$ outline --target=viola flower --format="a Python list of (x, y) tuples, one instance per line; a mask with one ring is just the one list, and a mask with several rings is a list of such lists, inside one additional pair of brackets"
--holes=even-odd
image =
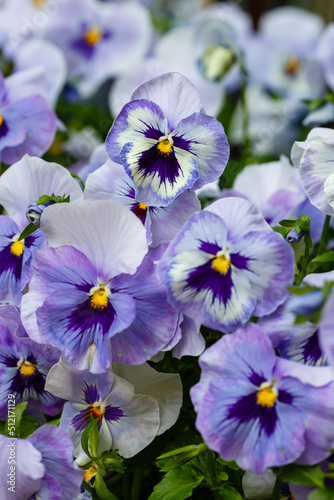
[(272, 9), (260, 17), (259, 24), (259, 29), (253, 38), (249, 37), (248, 43), (244, 44), (247, 68), (250, 74), (250, 79), (265, 88), (295, 100), (305, 98), (314, 99), (321, 96), (324, 91), (324, 83), (320, 64), (315, 60), (314, 55), (317, 43), (324, 26), (324, 20), (318, 15), (301, 8), (288, 6)]
[(323, 367), (309, 367), (276, 357), (274, 349), (265, 333), (256, 324), (249, 324), (231, 335), (226, 335), (203, 353), (199, 359), (202, 372), (200, 382), (192, 388), (190, 394), (197, 413), (196, 426), (209, 447), (220, 454), (225, 461), (235, 460), (242, 469), (264, 474), (268, 467), (279, 466), (297, 461), (302, 464), (313, 464), (328, 457), (334, 440), (334, 433), (331, 424), (334, 415), (333, 394), (334, 389), (333, 374)]
[[(12, 500), (14, 491), (14, 498), (24, 499), (33, 498), (72, 500), (79, 494), (82, 481), (84, 477), (84, 471), (79, 469), (73, 460), (73, 446), (70, 436), (61, 429), (53, 425), (43, 425), (26, 439), (17, 439), (9, 440), (7, 436), (0, 435), (0, 454), (1, 468), (0, 495), (3, 500)], [(8, 446), (12, 446), (12, 451), (15, 451), (15, 480), (13, 485), (6, 483), (10, 476), (10, 472), (14, 469), (10, 469)], [(14, 490), (9, 490), (10, 486), (14, 486)]]
[(9, 303), (15, 305), (19, 305), (22, 297), (24, 288), (29, 281), (31, 276), (31, 267), (34, 253), (45, 243), (44, 234), (39, 230), (23, 239), (19, 239), (21, 231), (13, 220), (6, 216), (0, 216), (0, 302), (5, 303)]
[[(58, 413), (62, 408), (64, 402), (55, 397), (45, 390), (45, 382), (48, 371), (59, 359), (60, 355), (59, 351), (49, 346), (42, 346), (34, 342), (28, 337), (18, 338), (12, 332), (10, 327), (6, 325), (6, 319), (2, 317), (0, 327), (1, 350), (0, 361), (0, 419), (6, 420), (8, 411), (7, 404), (8, 393), (15, 395), (16, 405), (24, 401), (28, 401), (28, 407), (32, 406), (40, 409), (47, 414), (54, 415)], [(15, 309), (11, 306), (2, 306), (1, 313), (6, 314), (5, 308)], [(17, 318), (17, 328), (21, 327), (19, 318)]]
[(306, 198), (305, 194), (302, 190), (298, 176), (298, 171), (292, 166), (287, 158), (282, 155), (279, 161), (247, 166), (237, 176), (232, 188), (258, 207), (266, 221), (272, 226), (277, 226), (281, 220), (287, 218), (294, 207)]
[(82, 432), (86, 428), (90, 414), (99, 421), (99, 436), (98, 457), (104, 450), (118, 449), (121, 456), (128, 458), (135, 455), (150, 443), (156, 435), (161, 434), (176, 422), (182, 402), (182, 385), (179, 375), (158, 373), (147, 364), (134, 367), (114, 364), (112, 370), (102, 374), (94, 375), (87, 371), (78, 371), (62, 358), (50, 371), (47, 381), (47, 387), (50, 392), (69, 401), (65, 405), (61, 419), (60, 428), (69, 432), (73, 440), (75, 448), (74, 454), (80, 466), (90, 460), (83, 451), (80, 443)]
[(138, 364), (145, 361), (162, 349), (174, 336), (177, 325), (177, 314), (167, 301), (165, 288), (159, 282), (154, 265), (149, 259), (142, 260), (147, 251), (146, 232), (140, 220), (125, 207), (107, 200), (51, 205), (42, 213), (41, 226), (50, 247), (42, 250), (36, 256), (33, 273), (28, 292), (23, 299), (21, 312), (23, 323), (30, 337), (40, 343), (48, 343), (60, 349), (67, 359), (78, 369), (89, 369), (96, 374), (105, 371), (115, 359), (125, 363)]
[(295, 324), (296, 315), (289, 310), (290, 302), (289, 298), (285, 304), (279, 308), (272, 314), (259, 319), (258, 324), (266, 333), (270, 339), (274, 347), (276, 347), (279, 354), (284, 358), (308, 365), (317, 366), (323, 366), (327, 365), (327, 360), (325, 355), (319, 344), (319, 331), (318, 327), (308, 320), (299, 324)]
[(198, 92), (188, 79), (177, 73), (167, 73), (144, 83), (133, 93), (131, 101), (123, 107), (120, 113), (116, 118), (106, 140), (106, 149), (109, 157), (114, 161), (122, 164), (128, 174), (134, 182), (136, 198), (139, 202), (152, 206), (167, 206), (180, 194), (188, 189), (197, 189), (219, 177), (227, 164), (229, 153), (229, 147), (223, 127), (216, 119), (203, 113)]
[(291, 152), (291, 158), (294, 165), (299, 168), (300, 175), (303, 186), (312, 204), (324, 213), (333, 216), (334, 214), (334, 171), (333, 167), (334, 131), (328, 128), (314, 128), (308, 135), (306, 141), (299, 141), (294, 143)]
[(18, 226), (21, 232), (28, 223), (27, 214), (31, 204), (36, 203), (42, 195), (70, 196), (70, 202), (82, 200), (83, 196), (82, 190), (75, 179), (71, 175), (67, 169), (58, 164), (44, 161), (42, 159), (25, 155), (22, 159), (14, 164), (1, 175), (0, 180), (0, 203), (5, 209), (8, 215)]
[(104, 82), (109, 78), (120, 76), (131, 69), (132, 65), (143, 59), (150, 47), (152, 33), (152, 29), (148, 10), (137, 2), (110, 4), (102, 3), (91, 0), (72, 0), (66, 5), (62, 5), (58, 15), (53, 18), (44, 37), (51, 41), (61, 49), (65, 56), (67, 61), (70, 77), (74, 79), (81, 95), (86, 96), (91, 95)]
[(27, 93), (27, 82), (22, 72), (17, 72), (9, 77), (5, 80), (0, 72), (0, 145), (1, 159), (4, 163), (11, 164), (21, 159), (27, 153), (33, 155), (40, 156), (44, 154), (50, 146), (53, 140), (56, 129), (56, 116), (44, 98), (36, 90), (30, 89), (29, 96)]
[(273, 312), (287, 297), (287, 286), (292, 285), (294, 276), (294, 256), (291, 247), (278, 233), (273, 232), (256, 207), (245, 199), (230, 197), (215, 202), (197, 214), (192, 215), (188, 221), (170, 244), (159, 263), (159, 270), (162, 282), (166, 284), (170, 302), (178, 310), (191, 317), (195, 317), (207, 327), (229, 332), (234, 330), (246, 322), (251, 315), (262, 316)]
[(124, 170), (122, 166), (109, 160), (104, 165), (88, 176), (84, 194), (85, 199), (107, 199), (118, 202), (127, 207), (141, 220), (147, 231), (148, 244), (156, 245), (164, 241), (170, 241), (176, 234), (192, 213), (200, 210), (200, 204), (194, 192), (190, 192), (186, 191), (182, 193), (169, 205), (165, 207), (149, 206), (136, 200), (134, 183)]

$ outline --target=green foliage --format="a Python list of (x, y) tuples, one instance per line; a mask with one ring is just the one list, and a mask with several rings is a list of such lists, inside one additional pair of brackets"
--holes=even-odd
[(97, 457), (97, 450), (99, 439), (98, 423), (98, 419), (96, 419), (90, 414), (89, 421), (87, 426), (83, 432), (81, 439), (81, 445), (83, 450), (86, 454), (88, 456), (92, 459)]
[(164, 477), (161, 482), (156, 485), (152, 494), (150, 495), (149, 500), (182, 500), (188, 498), (192, 495), (193, 489), (197, 487), (204, 480), (204, 476), (198, 476), (197, 472), (188, 465), (186, 465), (177, 469), (170, 470)]
[(323, 487), (324, 473), (319, 465), (307, 466), (292, 464), (285, 467), (281, 476), (282, 480), (288, 482), (301, 485)]
[(20, 240), (24, 239), (36, 231), (39, 227), (39, 226), (33, 223), (29, 223), (24, 229), (21, 233), (18, 239)]

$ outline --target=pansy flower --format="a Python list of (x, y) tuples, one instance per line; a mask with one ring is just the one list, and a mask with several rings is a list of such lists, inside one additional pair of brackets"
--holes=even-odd
[[(43, 233), (39, 229), (32, 234), (23, 239), (19, 239), (21, 232), (29, 223), (28, 215), (35, 222), (37, 212), (41, 213), (43, 205), (36, 207), (36, 203), (41, 196), (54, 194), (58, 196), (69, 195), (71, 202), (83, 198), (82, 190), (66, 169), (58, 164), (50, 163), (38, 158), (25, 155), (21, 160), (14, 164), (0, 176), (0, 203), (5, 209), (9, 217), (0, 215), (0, 302), (8, 302), (19, 306), (22, 295), (22, 291), (30, 279), (34, 253), (46, 243)], [(32, 214), (30, 209), (33, 204)]]
[(218, 452), (225, 461), (235, 460), (241, 468), (263, 474), (268, 467), (279, 466), (297, 461), (302, 464), (313, 464), (328, 457), (334, 441), (334, 432), (331, 424), (334, 414), (334, 389), (333, 374), (327, 367), (309, 367), (276, 357), (275, 352), (266, 334), (256, 324), (249, 324), (231, 335), (226, 335), (203, 353), (199, 361), (202, 371), (200, 382), (191, 389), (191, 397), (197, 413), (196, 426), (211, 449)]
[(47, 387), (50, 392), (69, 401), (65, 405), (61, 419), (60, 428), (69, 432), (72, 437), (75, 447), (74, 454), (79, 464), (85, 463), (89, 460), (81, 447), (81, 436), (88, 423), (90, 415), (98, 420), (99, 436), (98, 455), (106, 450), (117, 449), (123, 457), (128, 458), (136, 454), (153, 440), (155, 436), (161, 434), (176, 422), (182, 402), (182, 387), (179, 375), (159, 373), (146, 364), (138, 366), (130, 366), (113, 364), (112, 371), (97, 375), (93, 375), (87, 371), (79, 371), (74, 368), (62, 358), (50, 371), (47, 381)]
[(333, 162), (334, 140), (334, 130), (327, 128), (314, 128), (308, 135), (306, 141), (299, 141), (294, 143), (291, 152), (291, 158), (294, 165), (299, 168), (300, 175), (303, 186), (312, 204), (326, 214), (334, 216), (334, 171)]
[(24, 325), (30, 337), (37, 342), (50, 344), (60, 349), (67, 359), (78, 369), (89, 369), (96, 373), (105, 371), (115, 359), (125, 363), (138, 364), (145, 361), (165, 347), (174, 336), (177, 325), (177, 313), (167, 302), (166, 291), (159, 281), (154, 264), (150, 259), (142, 259), (147, 251), (146, 232), (140, 220), (126, 208), (119, 204), (104, 200), (52, 205), (42, 213), (41, 228), (45, 234), (50, 248), (43, 249), (36, 256), (28, 293), (24, 296), (21, 311)]
[(293, 284), (294, 270), (294, 255), (290, 246), (280, 235), (272, 231), (256, 207), (245, 199), (231, 197), (216, 201), (200, 213), (192, 215), (171, 243), (159, 263), (160, 277), (167, 287), (169, 300), (174, 307), (190, 317), (195, 316), (206, 326), (223, 331), (233, 331), (247, 321), (251, 315), (262, 316), (271, 313), (284, 301), (287, 295), (286, 287)]
[(21, 159), (27, 153), (33, 155), (40, 156), (45, 153), (52, 143), (56, 129), (56, 116), (45, 99), (37, 91), (32, 88), (27, 93), (27, 79), (22, 75), (31, 73), (20, 71), (5, 79), (0, 72), (0, 144), (1, 160), (7, 164), (11, 164)]
[(109, 199), (127, 206), (142, 222), (147, 231), (148, 242), (157, 245), (163, 241), (169, 241), (176, 235), (178, 231), (187, 220), (191, 214), (200, 210), (200, 203), (193, 191), (186, 191), (182, 193), (169, 205), (165, 207), (153, 206), (149, 206), (136, 200), (135, 193), (135, 187), (131, 178), (127, 175), (122, 166), (109, 160), (104, 165), (88, 176), (84, 194), (85, 199)]
[(134, 64), (143, 59), (149, 49), (152, 35), (152, 30), (148, 10), (138, 2), (112, 4), (97, 2), (93, 0), (72, 0), (59, 8), (58, 16), (53, 17), (44, 36), (59, 47), (65, 55), (69, 70), (69, 74), (75, 81), (80, 93), (86, 96), (91, 94), (105, 81), (111, 77), (116, 77), (128, 71)]
[(124, 106), (115, 120), (106, 140), (107, 153), (112, 160), (122, 164), (135, 186), (136, 199), (142, 203), (155, 206), (167, 206), (180, 194), (187, 189), (196, 189), (218, 178), (226, 166), (229, 155), (229, 147), (223, 127), (216, 119), (203, 113), (198, 92), (189, 80), (179, 73), (167, 73), (142, 84), (132, 95), (132, 100)]
[[(74, 500), (80, 492), (80, 487), (85, 473), (78, 468), (73, 459), (73, 445), (69, 434), (53, 425), (43, 425), (26, 439), (13, 439), (0, 435), (0, 454), (1, 470), (0, 495), (3, 500), (20, 499), (31, 499), (35, 498), (55, 500)], [(15, 474), (10, 474), (13, 470), (8, 458), (10, 450), (15, 454)], [(13, 484), (7, 483), (12, 479)]]
[[(34, 342), (28, 337), (16, 337), (12, 331), (14, 323), (7, 327), (6, 320), (9, 312), (4, 309), (12, 309), (12, 317), (15, 313), (15, 308), (12, 306), (2, 306), (0, 309), (1, 314), (0, 335), (1, 348), (0, 361), (0, 418), (5, 420), (8, 412), (7, 403), (8, 394), (15, 395), (16, 405), (24, 401), (28, 401), (28, 406), (33, 406), (39, 408), (47, 414), (55, 415), (62, 409), (63, 401), (49, 393), (45, 389), (45, 382), (48, 371), (59, 359), (61, 353), (56, 349), (49, 346), (43, 346)], [(17, 328), (21, 328), (19, 315), (17, 312)]]

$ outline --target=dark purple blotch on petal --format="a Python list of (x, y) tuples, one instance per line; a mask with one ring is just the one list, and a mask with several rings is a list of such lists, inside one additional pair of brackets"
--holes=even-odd
[(220, 251), (223, 249), (216, 243), (211, 243), (206, 241), (200, 240), (200, 245), (199, 250), (210, 254), (214, 256)]
[(109, 300), (109, 302), (105, 308), (97, 309), (91, 307), (91, 299), (89, 298), (82, 303), (79, 304), (67, 318), (67, 330), (80, 333), (80, 334), (84, 335), (86, 330), (98, 329), (100, 331), (104, 334), (108, 333), (116, 316), (116, 312)]
[(0, 126), (0, 140), (3, 137), (7, 134), (9, 130), (7, 125), (5, 121), (6, 120), (3, 120)]
[(107, 405), (109, 406), (106, 406), (104, 416), (109, 422), (116, 421), (117, 421), (122, 417), (126, 416), (123, 411), (120, 407), (115, 407), (111, 405)]
[(145, 208), (142, 207), (140, 203), (137, 202), (132, 205), (131, 210), (141, 221), (144, 225), (145, 224), (147, 213), (147, 207)]
[(216, 298), (225, 305), (231, 297), (232, 293), (233, 284), (231, 276), (231, 268), (229, 268), (226, 274), (219, 273), (211, 268), (212, 260), (192, 270), (189, 274), (185, 288), (192, 288), (199, 292), (204, 291), (202, 290), (212, 291), (212, 303)]
[(20, 360), (15, 356), (5, 357), (7, 356), (0, 356), (0, 362), (6, 366), (10, 368), (17, 368), (10, 384), (9, 392), (17, 395), (22, 397), (25, 391), (29, 391), (29, 396), (33, 397), (34, 394), (41, 395), (45, 392), (45, 375), (39, 371), (37, 364), (37, 360), (34, 354), (29, 353), (25, 359), (27, 361), (34, 365), (34, 370), (33, 374), (29, 375), (25, 375), (21, 374), (20, 368), (16, 365)]
[(18, 256), (11, 253), (11, 249), (12, 241), (8, 246), (4, 247), (0, 252), (0, 275), (8, 271), (9, 271), (13, 274), (16, 281), (20, 281), (21, 277), (22, 269), (23, 257), (23, 253)]
[(100, 395), (98, 390), (96, 384), (88, 384), (85, 380), (85, 388), (83, 389), (84, 395), (84, 401), (89, 404), (92, 404), (100, 400)]
[[(190, 143), (181, 136), (177, 136), (173, 137), (173, 143), (174, 147), (178, 147), (179, 148), (188, 151), (190, 151)], [(194, 142), (196, 142), (195, 140)]]
[(230, 256), (231, 264), (235, 266), (237, 268), (241, 270), (248, 269), (247, 264), (250, 259), (240, 254), (236, 253), (231, 253)]
[(316, 365), (319, 360), (324, 356), (321, 350), (319, 345), (318, 330), (316, 330), (309, 338), (305, 340), (301, 346), (302, 348), (302, 354), (304, 363), (308, 363), (312, 365)]
[(268, 437), (272, 435), (275, 430), (277, 419), (277, 415), (275, 405), (268, 407), (262, 406), (257, 403), (257, 392), (252, 392), (252, 393), (241, 397), (236, 403), (229, 408), (227, 419), (231, 419), (239, 421), (240, 425), (248, 422), (258, 420), (260, 431), (260, 435), (263, 431)]
[(144, 178), (149, 175), (153, 175), (158, 174), (160, 181), (160, 185), (167, 182), (173, 185), (178, 177), (183, 173), (181, 168), (176, 158), (173, 150), (168, 154), (159, 153), (156, 145), (142, 152), (141, 156), (138, 161), (138, 171), (143, 179)]

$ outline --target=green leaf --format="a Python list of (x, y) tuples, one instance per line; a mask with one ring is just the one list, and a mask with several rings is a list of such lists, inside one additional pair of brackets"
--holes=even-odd
[(333, 500), (334, 496), (334, 490), (332, 489), (317, 489), (313, 491), (308, 495), (307, 500)]
[(197, 487), (202, 482), (204, 478), (203, 476), (198, 477), (195, 471), (189, 467), (182, 467), (182, 468), (171, 470), (165, 476), (154, 488), (154, 492), (150, 495), (149, 500), (182, 500), (188, 498), (192, 495), (193, 489)]
[(96, 419), (90, 414), (89, 422), (82, 435), (81, 440), (81, 445), (85, 453), (92, 459), (97, 457), (97, 449), (99, 438), (98, 423), (98, 419)]
[(39, 426), (38, 422), (30, 415), (26, 414), (24, 414), (21, 420), (20, 426), (19, 428), (18, 437), (25, 439), (31, 435)]
[(236, 463), (235, 461), (227, 461), (223, 460), (220, 456), (219, 458), (218, 456), (217, 461), (220, 463), (224, 466), (228, 466), (230, 469), (235, 470), (240, 470), (240, 468)]
[(118, 500), (116, 496), (111, 493), (108, 489), (101, 474), (98, 471), (95, 477), (94, 486), (99, 499), (100, 500)]
[(220, 492), (224, 500), (242, 500), (242, 497), (234, 487), (230, 485), (223, 485), (223, 486), (219, 488), (219, 492)]
[(291, 228), (295, 227), (296, 220), (281, 220), (283, 221), (279, 221), (279, 224), (284, 227), (288, 227)]
[(20, 240), (24, 239), (36, 231), (39, 227), (39, 226), (33, 223), (29, 223), (24, 229), (21, 233), (18, 239)]
[(281, 476), (284, 481), (306, 486), (316, 486), (321, 487), (323, 486), (324, 474), (320, 466), (319, 465), (309, 466), (301, 466), (292, 464), (285, 467)]
[(53, 196), (55, 195), (49, 196), (51, 195), (43, 195), (37, 200), (36, 205), (38, 205), (43, 204), (49, 201), (53, 201)]
[(308, 266), (307, 271), (308, 274), (312, 273), (321, 266), (321, 264), (330, 262), (334, 262), (334, 251), (328, 251), (330, 252), (326, 252), (319, 255), (309, 262)]
[(58, 419), (51, 420), (47, 422), (46, 421), (46, 425), (52, 425), (59, 426), (60, 424), (61, 419), (60, 418), (56, 418)]
[(229, 478), (228, 474), (223, 470), (219, 472), (217, 476), (220, 480), (225, 481), (227, 481)]
[(8, 416), (5, 423), (5, 435), (12, 437), (19, 437), (19, 430), (22, 417), (28, 403), (24, 402), (15, 405), (15, 399), (8, 398), (8, 403), (12, 400), (15, 406), (8, 405)]

